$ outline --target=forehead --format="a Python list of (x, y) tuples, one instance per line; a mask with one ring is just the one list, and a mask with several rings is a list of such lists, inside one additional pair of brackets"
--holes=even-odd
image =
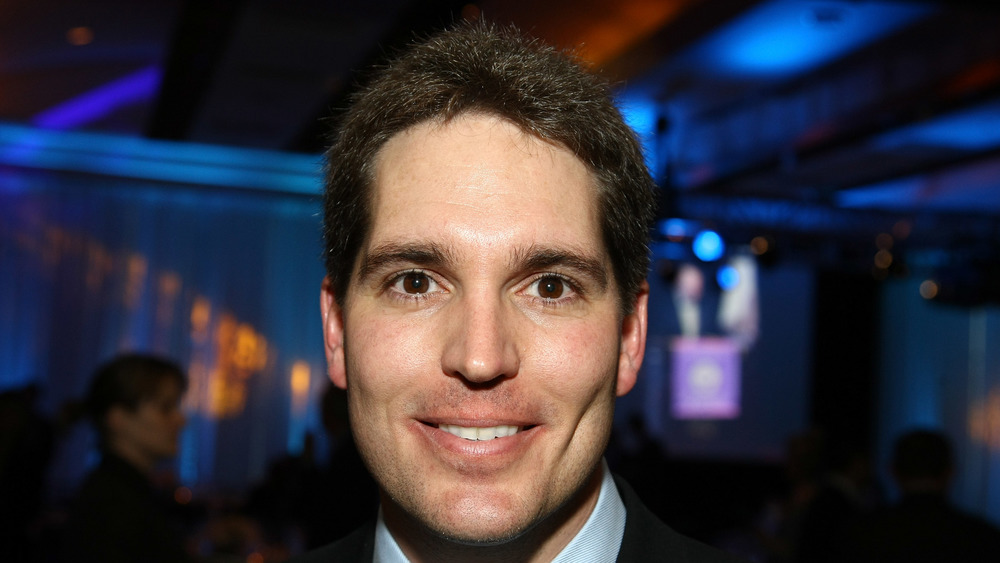
[(447, 238), (449, 243), (482, 249), (542, 244), (568, 247), (606, 258), (600, 234), (595, 177), (584, 163), (566, 148), (530, 135), (504, 119), (479, 114), (466, 114), (444, 122), (435, 121), (418, 124), (392, 137), (376, 155), (371, 228), (368, 247), (386, 242), (402, 242), (432, 237)]
[(139, 402), (153, 402), (165, 400), (171, 400), (183, 394), (181, 382), (175, 377), (170, 375), (161, 374), (157, 379), (151, 382), (151, 385), (146, 395)]

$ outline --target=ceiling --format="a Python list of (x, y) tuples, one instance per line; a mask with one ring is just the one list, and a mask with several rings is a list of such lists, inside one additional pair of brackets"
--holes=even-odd
[(645, 142), (663, 198), (662, 214), (718, 227), (734, 237), (787, 236), (812, 256), (829, 255), (835, 262), (873, 254), (875, 236), (884, 232), (924, 253), (913, 260), (944, 262), (961, 253), (1000, 258), (1000, 17), (997, 2), (746, 0), (575, 0), (526, 1), (288, 0), (100, 0), (5, 0), (0, 6), (0, 123), (30, 125), (41, 129), (110, 132), (125, 136), (315, 154), (324, 148), (324, 118), (336, 112), (369, 66), (412, 38), (464, 17), (509, 22), (562, 47), (575, 48), (600, 71), (618, 83), (623, 106)]

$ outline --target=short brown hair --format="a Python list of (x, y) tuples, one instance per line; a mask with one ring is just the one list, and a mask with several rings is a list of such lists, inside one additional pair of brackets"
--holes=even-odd
[(654, 213), (653, 182), (645, 166), (639, 143), (612, 102), (607, 82), (586, 70), (573, 56), (526, 37), (516, 30), (483, 23), (463, 23), (418, 43), (379, 70), (367, 87), (356, 94), (326, 155), (324, 214), (325, 264), (337, 302), (343, 303), (358, 254), (370, 230), (375, 155), (391, 137), (417, 124), (434, 119), (447, 120), (469, 112), (498, 115), (537, 137), (566, 147), (587, 165), (596, 179), (601, 234), (612, 263), (623, 310), (630, 310), (648, 268), (649, 225)]

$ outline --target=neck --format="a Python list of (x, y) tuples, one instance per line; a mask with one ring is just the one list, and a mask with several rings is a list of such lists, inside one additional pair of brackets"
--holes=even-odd
[(387, 526), (406, 557), (413, 563), (441, 562), (496, 563), (515, 561), (529, 563), (550, 562), (578, 533), (596, 506), (600, 491), (603, 475), (600, 464), (587, 479), (581, 489), (552, 513), (544, 517), (515, 538), (502, 544), (473, 545), (451, 541), (434, 532), (405, 512), (391, 501), (383, 499), (383, 514)]

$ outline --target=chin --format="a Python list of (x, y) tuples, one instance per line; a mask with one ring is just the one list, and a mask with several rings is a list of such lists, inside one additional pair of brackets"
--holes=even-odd
[(472, 546), (492, 546), (505, 544), (518, 538), (532, 526), (528, 525), (517, 525), (498, 528), (496, 527), (479, 525), (464, 527), (459, 526), (437, 531), (443, 538), (455, 543)]
[(432, 527), (441, 536), (456, 543), (485, 546), (503, 544), (519, 537), (544, 517), (537, 514), (537, 508), (521, 505), (509, 499), (504, 502), (499, 502), (495, 499), (488, 501), (481, 498), (466, 498), (451, 503), (452, 510), (437, 521)]

